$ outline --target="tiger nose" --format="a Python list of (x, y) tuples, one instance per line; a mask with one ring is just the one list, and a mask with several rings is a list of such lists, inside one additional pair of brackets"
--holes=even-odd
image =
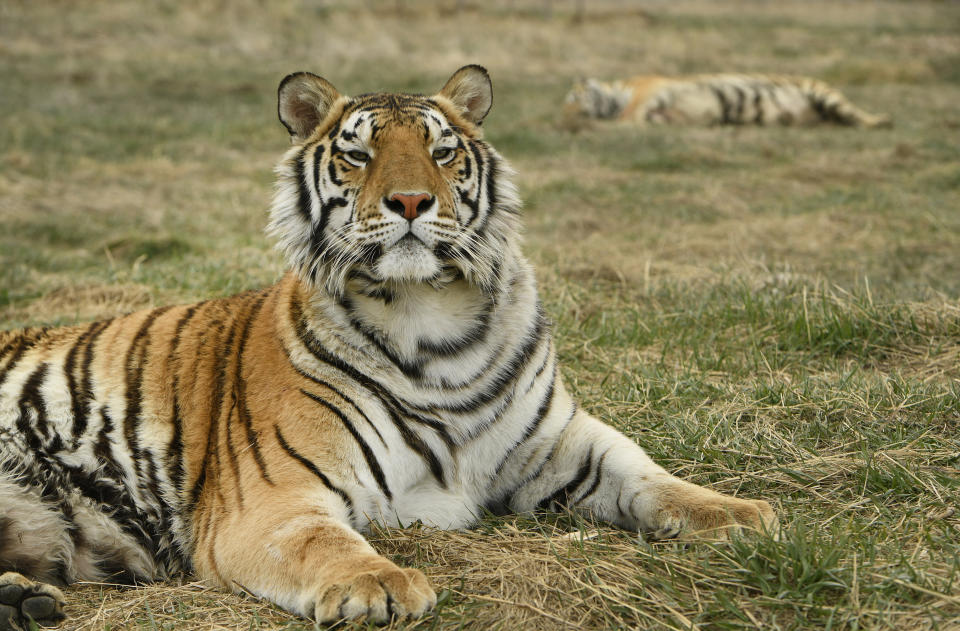
[(433, 196), (426, 193), (416, 193), (412, 194), (402, 193), (395, 193), (385, 200), (385, 205), (393, 211), (403, 215), (407, 220), (411, 221), (417, 218), (419, 213), (425, 212), (432, 204), (434, 200)]

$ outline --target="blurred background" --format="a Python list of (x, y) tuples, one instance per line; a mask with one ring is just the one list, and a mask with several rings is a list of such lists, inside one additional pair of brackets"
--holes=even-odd
[[(348, 94), (386, 90), (433, 93), (457, 67), (476, 62), (490, 69), (495, 103), (484, 125), (486, 137), (514, 166), (525, 207), (528, 253), (537, 267), (548, 312), (556, 322), (566, 379), (586, 407), (630, 434), (671, 470), (722, 491), (773, 500), (794, 534), (781, 547), (724, 549), (636, 548), (627, 536), (617, 554), (593, 551), (622, 572), (566, 583), (570, 569), (514, 565), (480, 578), (412, 534), (384, 536), (378, 546), (421, 566), (441, 585), (457, 585), (436, 623), (557, 629), (556, 611), (576, 618), (580, 628), (756, 628), (928, 628), (960, 617), (956, 504), (960, 446), (960, 2), (850, 0), (448, 0), (112, 1), (92, 2), (5, 0), (0, 6), (0, 327), (70, 324), (159, 304), (196, 300), (272, 283), (284, 268), (262, 231), (272, 191), (272, 167), (289, 143), (276, 114), (276, 86), (289, 71), (312, 70)], [(829, 82), (865, 110), (892, 115), (893, 129), (741, 127), (643, 129), (599, 122), (575, 133), (559, 124), (564, 95), (578, 77), (745, 72), (808, 75)], [(184, 619), (168, 602), (187, 602), (180, 591), (150, 608), (92, 588), (76, 592), (92, 613), (83, 629), (131, 623), (162, 611), (171, 625)], [(496, 523), (457, 550), (494, 565), (490, 531), (503, 534), (496, 546), (543, 545)], [(235, 598), (236, 628), (248, 628), (250, 603)]]
[[(55, 290), (124, 280), (125, 300), (186, 299), (272, 281), (281, 269), (261, 234), (272, 183), (271, 168), (287, 143), (275, 113), (275, 86), (291, 70), (311, 70), (349, 94), (381, 90), (432, 92), (460, 65), (479, 62), (492, 72), (496, 103), (486, 124), (488, 138), (519, 170), (532, 252), (545, 273), (621, 281), (649, 289), (659, 281), (710, 279), (717, 273), (825, 275), (848, 286), (867, 276), (879, 284), (894, 280), (919, 298), (927, 287), (956, 293), (959, 281), (956, 233), (957, 141), (960, 136), (960, 10), (954, 2), (866, 2), (458, 0), (196, 2), (5, 2), (0, 9), (0, 214), (0, 321), (8, 326), (34, 321), (67, 322), (73, 315), (51, 303), (31, 310), (32, 301)], [(564, 95), (577, 77), (612, 79), (647, 73), (674, 73), (751, 72), (811, 75), (831, 83), (864, 109), (892, 114), (896, 129), (875, 134), (846, 129), (633, 129), (598, 125), (587, 133), (572, 134), (556, 126)]]

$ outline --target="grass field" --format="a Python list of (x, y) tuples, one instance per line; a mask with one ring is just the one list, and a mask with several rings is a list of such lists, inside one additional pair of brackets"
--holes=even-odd
[[(275, 86), (287, 72), (308, 68), (349, 94), (382, 89), (433, 92), (460, 64), (482, 63), (492, 72), (496, 103), (485, 124), (487, 137), (517, 167), (526, 216), (528, 253), (536, 264), (548, 310), (555, 321), (565, 379), (587, 409), (629, 434), (671, 471), (717, 490), (772, 501), (786, 526), (782, 541), (760, 538), (721, 543), (646, 543), (632, 535), (565, 516), (487, 520), (475, 531), (439, 533), (418, 528), (373, 533), (375, 546), (399, 562), (423, 568), (442, 592), (436, 614), (397, 629), (960, 629), (960, 71), (960, 4), (953, 2), (590, 1), (577, 20), (576, 2), (517, 1), (455, 2), (237, 1), (87, 2), (9, 0), (0, 7), (0, 328), (77, 322), (152, 305), (196, 300), (272, 283), (283, 267), (263, 233), (275, 162), (288, 143), (275, 114)], [(639, 129), (598, 125), (574, 134), (557, 124), (562, 97), (575, 77), (715, 71), (756, 71), (814, 75), (839, 87), (860, 107), (893, 116), (894, 129), (783, 128)], [(69, 629), (310, 629), (312, 625), (254, 599), (226, 594), (187, 580), (134, 589), (84, 584), (69, 591)]]

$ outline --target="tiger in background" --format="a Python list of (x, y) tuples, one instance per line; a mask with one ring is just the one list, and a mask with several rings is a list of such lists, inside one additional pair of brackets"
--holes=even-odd
[(63, 585), (79, 580), (154, 581), (188, 570), (234, 591), (244, 590), (323, 623), (358, 617), (381, 623), (395, 616), (421, 616), (437, 602), (434, 589), (420, 570), (401, 568), (375, 551), (362, 535), (373, 522), (396, 527), (418, 521), (440, 528), (469, 528), (487, 510), (499, 514), (568, 508), (656, 538), (741, 527), (774, 531), (778, 520), (767, 501), (732, 498), (678, 479), (657, 465), (632, 441), (579, 408), (562, 385), (550, 324), (538, 297), (533, 269), (520, 252), (519, 203), (510, 167), (483, 138), (480, 125), (492, 104), (492, 86), (486, 70), (474, 65), (459, 69), (436, 95), (378, 94), (344, 97), (328, 81), (307, 72), (288, 75), (279, 86), (278, 111), (293, 143), (276, 168), (277, 186), (268, 229), (290, 266), (274, 287), (194, 304), (157, 308), (87, 325), (0, 333), (0, 572), (0, 631), (26, 629), (30, 619), (47, 624), (64, 617)]
[(589, 119), (615, 120), (639, 124), (716, 125), (810, 125), (827, 123), (866, 128), (888, 127), (893, 124), (888, 116), (871, 114), (855, 106), (840, 92), (820, 80), (796, 76), (728, 74), (708, 74), (685, 77), (638, 76), (622, 81), (605, 82), (590, 78), (577, 81), (566, 97), (564, 111), (567, 124), (576, 127), (578, 120)]

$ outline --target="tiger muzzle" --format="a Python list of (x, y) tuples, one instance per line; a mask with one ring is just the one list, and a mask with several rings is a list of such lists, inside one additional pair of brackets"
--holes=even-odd
[(421, 214), (428, 211), (435, 201), (435, 197), (427, 193), (395, 193), (388, 198), (384, 198), (384, 203), (387, 208), (395, 212), (404, 216), (404, 218), (411, 222)]

